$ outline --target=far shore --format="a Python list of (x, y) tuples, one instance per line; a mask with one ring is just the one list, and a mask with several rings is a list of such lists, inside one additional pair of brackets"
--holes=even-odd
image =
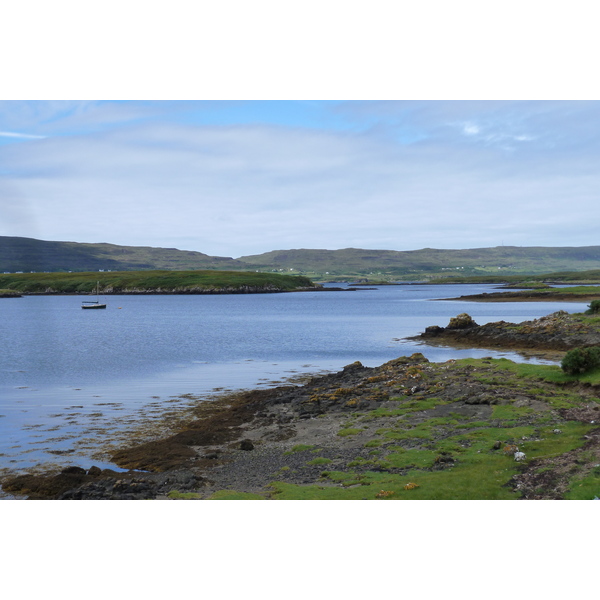
[(545, 291), (543, 292), (499, 292), (468, 295), (452, 298), (434, 299), (434, 301), (444, 300), (449, 301), (491, 302), (562, 302), (587, 303), (600, 298), (600, 295), (596, 294), (579, 295)]

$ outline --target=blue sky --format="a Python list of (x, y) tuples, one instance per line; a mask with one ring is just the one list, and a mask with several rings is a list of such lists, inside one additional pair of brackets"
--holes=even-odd
[(598, 244), (600, 137), (600, 102), (590, 101), (85, 101), (1, 101), (0, 106), (0, 235), (32, 237), (40, 239), (174, 247), (234, 257), (277, 249), (354, 247), (405, 250), (424, 248), (467, 248), (503, 245), (533, 246), (578, 246)]

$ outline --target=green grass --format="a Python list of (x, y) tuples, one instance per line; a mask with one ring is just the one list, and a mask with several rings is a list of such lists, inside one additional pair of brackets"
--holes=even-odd
[[(495, 499), (515, 499), (519, 496), (504, 486), (516, 472), (516, 463), (505, 456), (490, 456), (472, 455), (448, 470), (436, 471), (413, 470), (404, 475), (375, 472), (366, 472), (359, 477), (346, 474), (341, 477), (330, 473), (328, 479), (339, 484), (335, 486), (313, 485), (299, 485), (277, 482), (271, 483), (273, 497), (277, 499), (301, 499), (330, 500), (375, 499), (381, 491), (394, 492), (388, 499), (401, 500), (410, 500)], [(411, 482), (420, 486), (415, 489), (408, 490), (404, 487)]]
[(284, 455), (289, 455), (298, 452), (313, 450), (315, 447), (314, 445), (302, 444), (298, 444), (294, 446), (288, 451), (284, 452)]
[(493, 406), (492, 419), (509, 420), (513, 420), (533, 414), (535, 411), (528, 407), (517, 407), (511, 404), (506, 405), (497, 405)]
[[(583, 382), (592, 384), (600, 383), (600, 369), (598, 369), (582, 375), (566, 375), (558, 365), (547, 365), (523, 363), (516, 363), (508, 359), (501, 358), (499, 359), (488, 359), (488, 362), (495, 368), (510, 372), (520, 378), (543, 381), (551, 383), (560, 384), (579, 382)], [(481, 382), (491, 384), (496, 383), (500, 384), (505, 382), (505, 376), (486, 373), (473, 374)], [(479, 359), (460, 359), (460, 364), (474, 366), (482, 369), (482, 364)]]
[(349, 427), (350, 428), (345, 428), (338, 431), (337, 435), (341, 437), (344, 437), (354, 435), (361, 433), (362, 429)]
[(212, 494), (209, 498), (209, 500), (264, 500), (266, 496), (259, 494), (244, 492), (240, 492), (233, 490), (221, 490)]
[(385, 460), (394, 468), (407, 468), (411, 467), (428, 468), (433, 466), (436, 458), (439, 454), (438, 452), (431, 450), (422, 450), (416, 449), (406, 450), (398, 447), (397, 451), (387, 455)]
[(201, 271), (149, 271), (140, 271), (65, 273), (33, 273), (0, 275), (0, 286), (10, 290), (28, 293), (46, 293), (50, 291), (58, 293), (89, 293), (94, 292), (98, 281), (101, 293), (121, 293), (138, 290), (159, 290), (164, 293), (198, 293), (222, 290), (243, 291), (245, 288), (266, 291), (278, 290), (289, 291), (314, 285), (308, 278), (299, 276), (252, 272), (207, 270)]
[(0, 298), (5, 297), (18, 297), (21, 295), (19, 291), (7, 289), (0, 289)]
[(378, 439), (374, 439), (372, 440), (371, 440), (365, 444), (365, 448), (375, 448), (380, 446), (384, 443), (382, 440)]
[(565, 495), (565, 499), (574, 500), (589, 500), (600, 496), (600, 466), (596, 466), (589, 475), (581, 478), (574, 478), (570, 483), (570, 489)]
[(318, 457), (308, 462), (307, 465), (312, 465), (310, 466), (317, 465), (324, 465), (328, 464), (332, 462), (332, 460), (324, 457)]
[(201, 499), (202, 497), (200, 494), (191, 492), (180, 492), (176, 490), (173, 490), (168, 493), (167, 497), (170, 499), (181, 500), (186, 500)]

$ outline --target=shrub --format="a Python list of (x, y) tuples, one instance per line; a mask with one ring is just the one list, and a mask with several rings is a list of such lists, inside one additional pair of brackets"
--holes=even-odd
[(588, 372), (596, 368), (600, 367), (600, 346), (593, 346), (585, 348), (576, 348), (567, 352), (561, 363), (561, 367), (564, 372), (570, 375), (575, 375)]
[(590, 304), (588, 309), (585, 314), (596, 314), (600, 313), (600, 300), (593, 300)]

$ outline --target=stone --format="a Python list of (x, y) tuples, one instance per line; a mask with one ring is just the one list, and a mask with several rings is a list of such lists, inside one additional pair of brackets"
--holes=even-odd
[(468, 313), (461, 313), (455, 317), (451, 318), (449, 323), (446, 329), (466, 329), (471, 328), (479, 326)]
[(521, 461), (525, 459), (526, 457), (525, 453), (521, 452), (515, 452), (514, 457), (515, 461)]
[(356, 362), (350, 364), (343, 367), (343, 372), (347, 373), (350, 372), (358, 370), (365, 368), (364, 367), (360, 361), (354, 361)]
[(99, 467), (95, 466), (91, 466), (87, 473), (88, 475), (94, 477), (98, 477), (100, 474), (101, 476), (102, 471)]
[(493, 449), (496, 450), (500, 449), (502, 445), (503, 444), (499, 441), (496, 441), (493, 446)]
[(247, 439), (241, 441), (240, 445), (240, 449), (246, 451), (250, 451), (254, 449), (254, 445), (251, 440)]
[(86, 470), (80, 467), (75, 466), (71, 466), (63, 469), (61, 471), (62, 474), (80, 474), (84, 475), (86, 474)]
[(444, 328), (436, 325), (432, 326), (430, 326), (426, 327), (425, 331), (425, 335), (434, 337), (441, 334), (444, 330)]

